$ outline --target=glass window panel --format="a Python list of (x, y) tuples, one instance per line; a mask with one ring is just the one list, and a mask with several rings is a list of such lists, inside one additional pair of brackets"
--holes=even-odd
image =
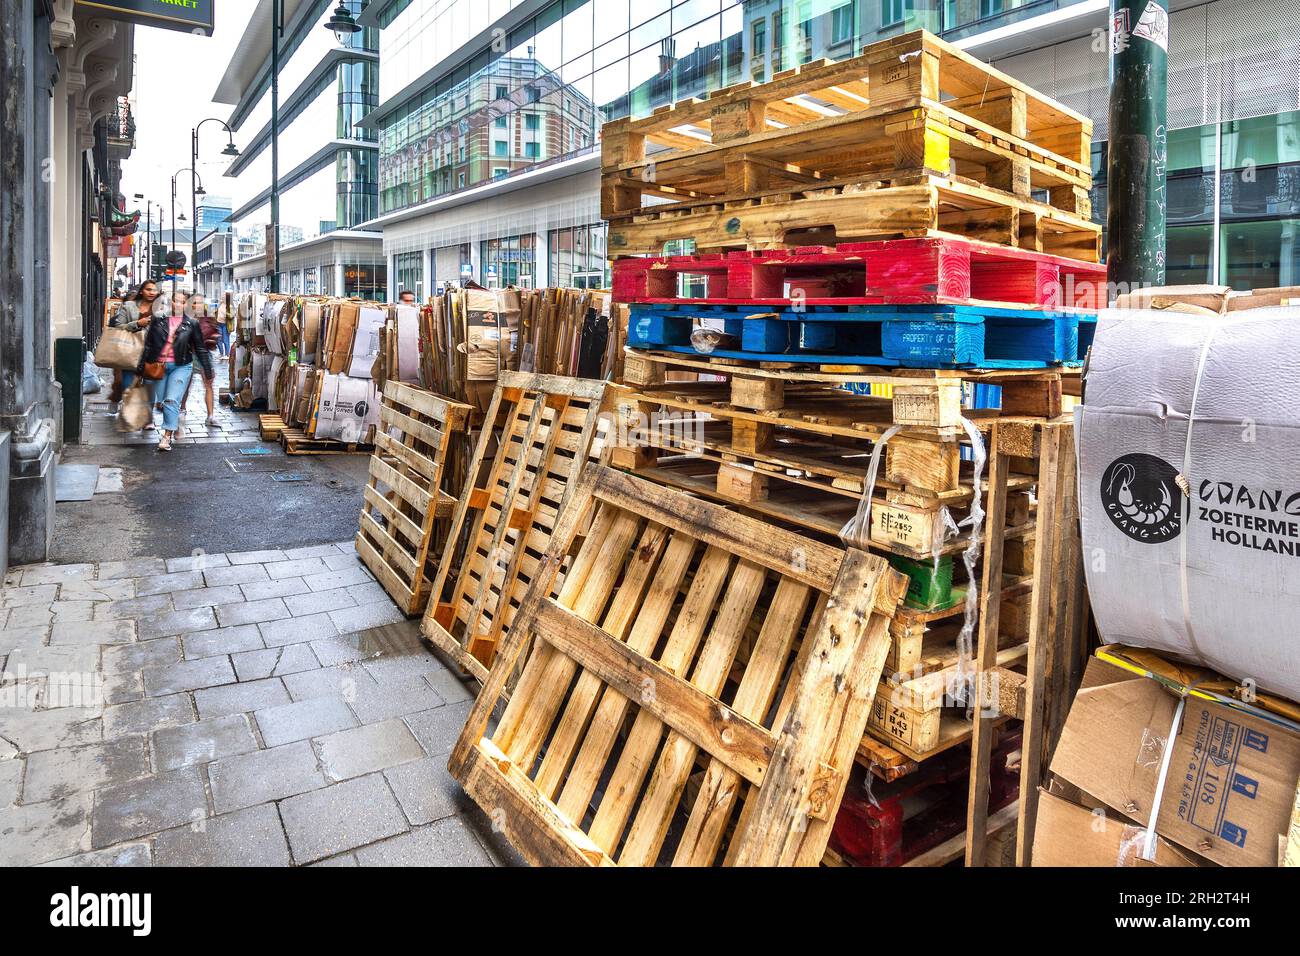
[(631, 0), (592, 0), (590, 5), (593, 9), (593, 44), (598, 46), (626, 33), (630, 28), (630, 16)]

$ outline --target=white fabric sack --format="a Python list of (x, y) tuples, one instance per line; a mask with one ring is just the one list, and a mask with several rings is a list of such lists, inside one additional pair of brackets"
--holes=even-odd
[(1214, 669), (1234, 679), (1253, 681), (1259, 688), (1300, 700), (1300, 464), (1300, 307), (1260, 309), (1218, 318), (1116, 309), (1103, 314), (1095, 338), (1085, 387), (1086, 404), (1076, 410), (1083, 557), (1092, 607), (1103, 641), (1153, 648)]

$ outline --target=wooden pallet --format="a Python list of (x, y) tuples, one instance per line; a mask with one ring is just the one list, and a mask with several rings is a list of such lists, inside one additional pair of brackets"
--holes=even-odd
[(360, 557), (403, 612), (411, 616), (425, 610), (437, 572), (434, 536), (436, 523), (451, 516), (457, 499), (446, 491), (444, 479), (453, 443), (466, 428), (473, 407), (445, 399), (421, 389), (391, 380), (384, 385), (375, 452), (370, 461), (369, 475), (355, 546)]
[[(796, 186), (849, 177), (886, 176), (909, 167), (959, 173), (1023, 196), (1040, 189), (1065, 211), (1089, 216), (1091, 121), (929, 33), (918, 31), (872, 44), (859, 56), (836, 62), (822, 60), (779, 73), (767, 84), (744, 83), (660, 109), (644, 119), (623, 119), (606, 125), (602, 139), (602, 210), (607, 221), (643, 207), (648, 196), (660, 202), (702, 197), (728, 198), (773, 186)], [(662, 148), (648, 155), (647, 142)]]
[(683, 302), (632, 305), (627, 346), (637, 349), (665, 350), (693, 356), (701, 354), (692, 343), (692, 334), (699, 328), (721, 329), (726, 342), (709, 354), (711, 358), (877, 367), (1024, 369), (1078, 364), (1078, 312), (968, 305), (851, 305), (847, 306), (702, 304)]
[(259, 416), (259, 435), (262, 441), (278, 442), (283, 431), (288, 427), (281, 416), (277, 414), (265, 414)]
[[(625, 354), (625, 382), (643, 392), (665, 393), (676, 388), (681, 394), (682, 409), (726, 412), (729, 405), (735, 418), (742, 412), (775, 414), (753, 417), (755, 424), (781, 425), (792, 416), (819, 433), (871, 438), (892, 425), (931, 427), (937, 439), (960, 437), (963, 413), (962, 383), (998, 385), (1001, 389), (1001, 415), (1053, 418), (1063, 413), (1063, 395), (1079, 393), (1080, 369), (1064, 367), (1043, 369), (912, 369), (716, 359), (703, 355), (628, 349)], [(868, 412), (865, 406), (843, 406), (853, 413), (843, 415), (826, 406), (813, 411), (778, 414), (792, 405), (785, 398), (802, 399), (818, 392), (829, 393), (832, 403), (842, 402), (844, 387), (887, 385), (891, 391), (889, 411)], [(721, 377), (724, 384), (665, 382), (670, 370)], [(980, 422), (990, 417), (974, 410)]]
[[(600, 381), (506, 371), (500, 378), (467, 474), (481, 477), (483, 482), (462, 494), (453, 516), (428, 609), (422, 621), (422, 632), (457, 664), (480, 681), (485, 681), (498, 644), (508, 633), (520, 602), (538, 570), (538, 556), (546, 551), (558, 517), (574, 494), (577, 479), (588, 460), (599, 457), (604, 447), (597, 427), (617, 389)], [(500, 425), (499, 442), (491, 423)], [(488, 456), (494, 442), (496, 454)]]
[(1085, 217), (963, 179), (916, 173), (885, 180), (857, 181), (767, 192), (732, 200), (692, 200), (609, 223), (609, 249), (612, 256), (662, 255), (667, 243), (692, 238), (699, 252), (774, 249), (810, 244), (822, 245), (887, 237), (952, 237), (978, 240), (1096, 263), (1100, 261), (1101, 227)]
[(304, 455), (369, 454), (374, 450), (374, 444), (358, 443), (345, 443), (332, 440), (311, 438), (301, 429), (286, 427), (280, 433), (280, 440), (286, 454), (291, 456)]
[[(903, 595), (904, 581), (878, 558), (825, 545), (595, 465), (586, 471), (540, 562), (538, 573), (450, 759), (451, 771), (527, 860), (537, 865), (710, 865), (817, 865), (823, 855), (885, 658), (888, 618)], [(551, 597), (560, 569), (590, 522), (556, 597)], [(507, 683), (529, 646), (522, 674), (507, 704), (503, 701)], [(705, 767), (696, 785), (687, 785), (697, 765)], [(499, 706), (502, 716), (491, 731), (488, 723)], [(668, 838), (674, 819), (686, 822)]]
[[(989, 243), (949, 238), (926, 238), (847, 243), (834, 247), (806, 246), (780, 250), (650, 258), (634, 256), (613, 261), (613, 294), (617, 302), (637, 303), (790, 305), (796, 302), (804, 306), (868, 304), (977, 304), (1089, 309), (1106, 307), (1105, 266)], [(703, 280), (707, 294), (701, 299), (681, 299), (678, 294), (681, 279)]]

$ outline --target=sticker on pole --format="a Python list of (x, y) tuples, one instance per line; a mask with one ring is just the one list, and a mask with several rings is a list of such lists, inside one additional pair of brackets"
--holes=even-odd
[(1167, 52), (1169, 27), (1168, 12), (1154, 0), (1149, 0), (1137, 24), (1132, 31), (1132, 35), (1145, 39), (1157, 45), (1163, 50)]

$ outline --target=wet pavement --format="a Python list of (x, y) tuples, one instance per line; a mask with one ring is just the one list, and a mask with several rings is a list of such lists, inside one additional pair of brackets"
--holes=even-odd
[[(289, 458), (268, 444), (268, 455), (238, 456), (237, 446), (254, 447), (257, 418), (227, 411), (231, 442), (193, 440), (166, 455), (140, 444), (90, 444), (67, 447), (64, 459), (122, 469), (121, 486), (82, 502), (60, 503), (53, 563), (10, 569), (0, 600), (0, 865), (494, 865), (518, 861), (446, 771), (446, 759), (471, 706), (471, 690), (425, 648), (415, 620), (406, 620), (358, 559), (352, 545), (367, 462), (364, 456)], [(191, 391), (191, 416), (202, 422), (202, 390)], [(306, 476), (306, 481), (276, 481), (276, 473)]]

